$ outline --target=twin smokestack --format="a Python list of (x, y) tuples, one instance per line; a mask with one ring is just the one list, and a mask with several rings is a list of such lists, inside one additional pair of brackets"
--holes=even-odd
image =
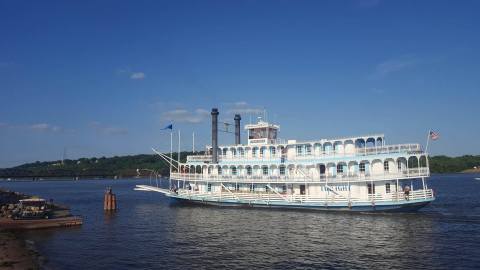
[[(218, 117), (219, 113), (217, 108), (212, 108), (211, 114), (212, 118), (212, 163), (218, 163)], [(241, 144), (240, 131), (240, 122), (241, 118), (239, 114), (236, 114), (234, 118), (235, 124), (235, 143), (236, 145)]]

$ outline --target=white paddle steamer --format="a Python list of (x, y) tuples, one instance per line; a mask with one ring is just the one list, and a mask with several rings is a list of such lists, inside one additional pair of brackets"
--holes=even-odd
[(164, 154), (156, 152), (171, 164), (170, 189), (165, 189), (154, 186), (138, 185), (137, 190), (160, 192), (175, 200), (209, 205), (326, 210), (349, 211), (415, 211), (431, 202), (435, 199), (432, 189), (428, 188), (426, 180), (429, 176), (428, 155), (419, 144), (409, 144), (387, 145), (383, 134), (305, 141), (288, 140), (284, 141), (277, 139), (280, 126), (260, 120), (255, 124), (244, 125), (248, 135), (247, 144), (242, 144), (240, 138), (240, 115), (235, 115), (235, 144), (218, 146), (218, 109), (212, 109), (212, 145), (206, 147), (206, 154), (188, 156), (186, 163), (178, 163)]

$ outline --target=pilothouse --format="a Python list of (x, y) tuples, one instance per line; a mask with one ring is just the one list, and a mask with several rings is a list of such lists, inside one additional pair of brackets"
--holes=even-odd
[(384, 134), (378, 134), (306, 141), (289, 140), (283, 141), (277, 138), (280, 127), (259, 118), (257, 123), (244, 125), (248, 135), (246, 144), (241, 144), (241, 115), (235, 115), (235, 140), (233, 145), (218, 145), (218, 110), (214, 108), (211, 113), (212, 117), (212, 144), (206, 147), (205, 155), (188, 155), (186, 163), (176, 161), (163, 154), (157, 153), (171, 165), (170, 180), (170, 190), (146, 185), (137, 185), (136, 190), (160, 192), (174, 200), (209, 205), (326, 210), (349, 211), (415, 211), (435, 200), (432, 188), (428, 188), (426, 180), (430, 175), (428, 164), (428, 155), (419, 144), (408, 144), (386, 145)]

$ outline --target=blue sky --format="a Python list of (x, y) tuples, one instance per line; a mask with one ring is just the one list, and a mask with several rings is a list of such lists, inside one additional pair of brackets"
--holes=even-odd
[[(280, 136), (287, 139), (313, 139), (384, 132), (388, 143), (425, 143), (427, 131), (431, 128), (440, 133), (441, 139), (431, 144), (430, 153), (453, 155), (480, 154), (478, 106), (480, 99), (480, 1), (388, 1), (374, 0), (352, 1), (45, 1), (0, 1), (0, 168), (31, 161), (60, 159), (65, 146), (69, 158), (151, 153), (150, 146), (169, 151), (169, 134), (159, 130), (171, 122), (182, 132), (182, 148), (191, 150), (191, 134), (195, 130), (197, 150), (210, 141), (209, 111), (213, 107), (219, 107), (221, 120), (232, 122), (234, 111), (241, 112), (246, 124), (251, 115), (267, 109), (269, 118), (281, 125)], [(221, 143), (233, 142), (232, 135), (221, 135)]]

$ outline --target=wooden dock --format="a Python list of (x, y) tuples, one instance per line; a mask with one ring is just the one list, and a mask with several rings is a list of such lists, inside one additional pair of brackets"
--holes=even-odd
[(20, 219), (0, 218), (0, 229), (19, 230), (42, 229), (48, 228), (63, 227), (67, 227), (78, 226), (83, 224), (83, 219), (78, 216), (71, 216), (67, 217), (48, 219)]

